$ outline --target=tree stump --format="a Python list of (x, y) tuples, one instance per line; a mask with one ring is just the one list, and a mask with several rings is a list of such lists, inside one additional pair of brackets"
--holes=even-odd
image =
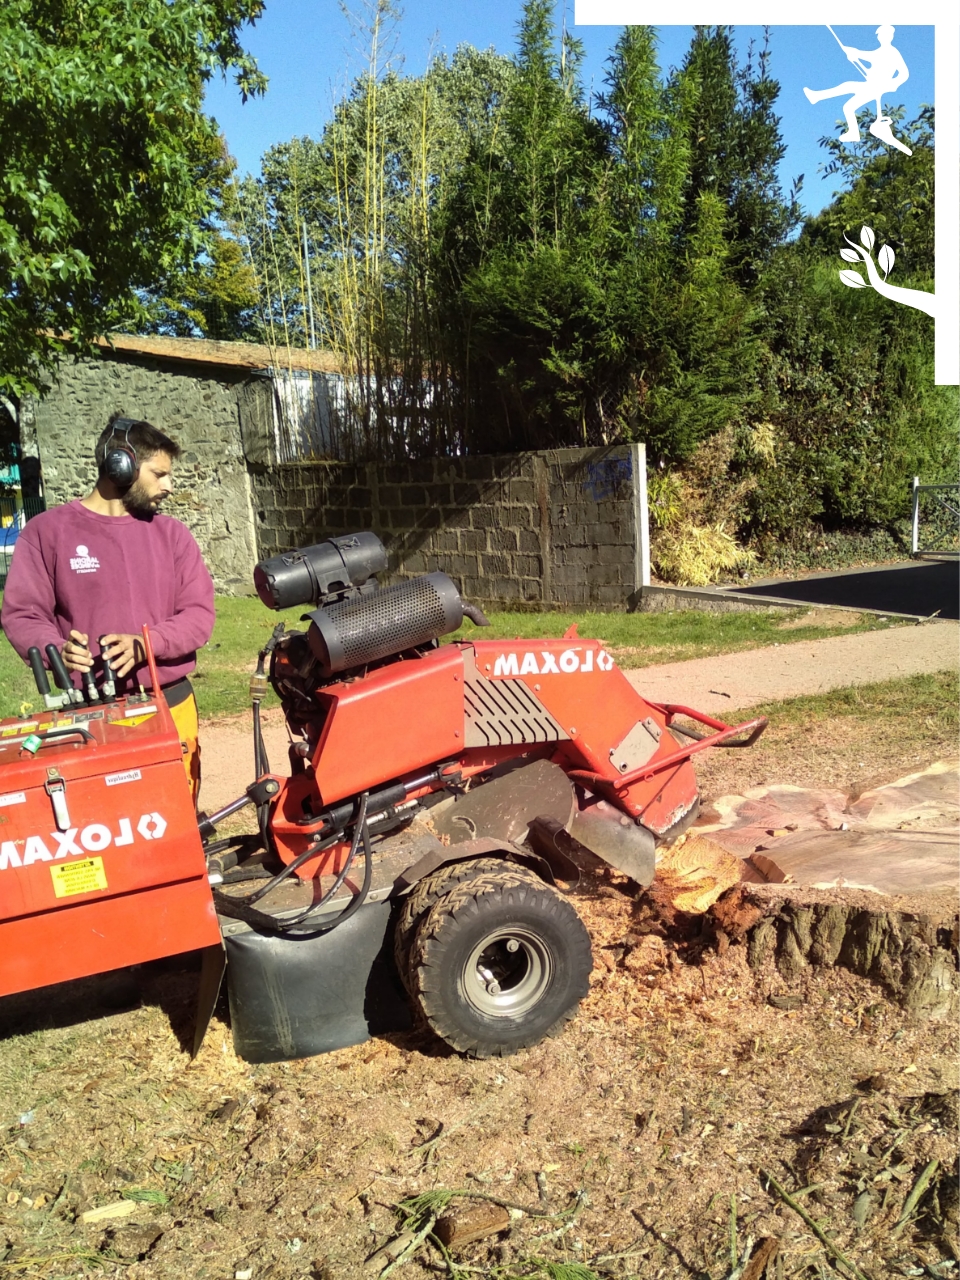
[(748, 963), (756, 970), (772, 963), (783, 977), (792, 980), (811, 968), (840, 966), (880, 984), (890, 998), (918, 1017), (937, 1020), (955, 1016), (958, 1006), (958, 940), (960, 929), (957, 896), (954, 891), (931, 892), (913, 897), (885, 897), (854, 890), (813, 890), (795, 886), (741, 884), (726, 891), (705, 914), (722, 952), (731, 942), (746, 942)]

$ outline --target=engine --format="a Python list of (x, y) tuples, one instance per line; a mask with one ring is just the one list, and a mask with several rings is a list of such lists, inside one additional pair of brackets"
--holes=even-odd
[(478, 607), (464, 603), (454, 582), (444, 572), (431, 573), (382, 588), (374, 576), (388, 567), (387, 551), (373, 532), (362, 532), (278, 555), (257, 564), (253, 578), (259, 597), (266, 606), (276, 610), (299, 606), (314, 606), (301, 619), (310, 623), (306, 631), (288, 631), (278, 637), (271, 655), (270, 680), (288, 715), (296, 720), (316, 711), (314, 692), (329, 681), (397, 659), (407, 652), (436, 646), (439, 638), (457, 630), (466, 616), (479, 626), (489, 625)]

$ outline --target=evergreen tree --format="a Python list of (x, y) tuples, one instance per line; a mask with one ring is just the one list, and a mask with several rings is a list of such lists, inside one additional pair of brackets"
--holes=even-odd
[(733, 190), (723, 126), (735, 104), (734, 71), (728, 36), (696, 31), (686, 65), (664, 85), (657, 66), (655, 33), (649, 28), (626, 28), (615, 46), (601, 106), (607, 117), (616, 167), (612, 180), (616, 207), (617, 253), (607, 290), (615, 349), (622, 350), (620, 418), (625, 433), (644, 440), (663, 460), (681, 461), (703, 440), (750, 404), (757, 349), (750, 301), (738, 284), (733, 264), (737, 250), (730, 207)]
[(579, 81), (580, 44), (565, 35), (554, 43), (551, 0), (526, 0), (521, 21), (513, 75), (503, 97), (494, 130), (472, 144), (442, 220), (438, 249), (439, 285), (451, 341), (450, 365), (462, 387), (463, 434), (466, 446), (477, 451), (539, 447), (596, 440), (596, 366), (604, 361), (604, 304), (597, 230), (608, 163), (604, 131), (590, 116)]
[(691, 99), (687, 117), (691, 158), (684, 233), (691, 234), (698, 218), (697, 201), (702, 191), (714, 193), (727, 209), (728, 262), (736, 281), (749, 289), (756, 284), (772, 253), (800, 220), (795, 189), (788, 201), (784, 201), (776, 171), (785, 151), (774, 106), (780, 85), (769, 76), (769, 47), (767, 38), (758, 56), (751, 45), (745, 65), (739, 67), (732, 41), (732, 27), (697, 27), (683, 67), (675, 78), (689, 82)]

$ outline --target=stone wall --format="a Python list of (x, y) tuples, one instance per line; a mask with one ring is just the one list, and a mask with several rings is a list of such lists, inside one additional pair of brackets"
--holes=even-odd
[(112, 412), (147, 419), (180, 443), (183, 452), (175, 470), (176, 487), (164, 510), (183, 521), (197, 537), (218, 590), (229, 593), (250, 592), (252, 569), (257, 559), (256, 528), (246, 453), (248, 446), (256, 461), (270, 460), (266, 442), (272, 439), (271, 384), (246, 369), (129, 356), (119, 353), (61, 364), (49, 394), (33, 407), (33, 421), (24, 439), (25, 453), (35, 448), (39, 455), (48, 507), (85, 495), (95, 484), (94, 443)]
[(259, 469), (253, 479), (260, 557), (346, 533), (372, 528), (387, 545), (394, 578), (441, 569), (455, 579), (465, 597), (490, 608), (623, 608), (640, 586), (640, 486), (634, 480), (644, 475), (643, 445), (586, 450), (566, 449), (515, 455), (437, 459), (399, 465), (357, 465), (311, 462)]

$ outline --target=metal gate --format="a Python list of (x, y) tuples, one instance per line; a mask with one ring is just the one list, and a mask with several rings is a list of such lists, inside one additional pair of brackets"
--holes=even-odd
[(927, 556), (954, 557), (960, 555), (960, 483), (925, 485), (920, 484), (918, 476), (913, 478), (912, 529), (912, 554), (918, 557)]
[(15, 544), (26, 522), (32, 517), (45, 509), (44, 498), (37, 496), (23, 497), (18, 490), (0, 494), (0, 589), (4, 588)]

